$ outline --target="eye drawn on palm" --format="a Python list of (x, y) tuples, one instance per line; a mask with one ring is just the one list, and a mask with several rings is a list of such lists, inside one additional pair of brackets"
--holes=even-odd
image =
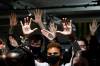
[(10, 15), (10, 26), (13, 27), (11, 26), (16, 26), (17, 24), (17, 17), (15, 13), (13, 11)]
[(21, 20), (21, 23), (20, 21), (22, 28), (22, 30), (25, 35), (29, 35), (30, 34), (36, 30), (38, 29), (36, 28), (33, 29), (33, 30), (30, 28), (32, 20), (32, 18), (29, 19), (28, 17), (26, 18), (24, 18), (24, 25)]
[(63, 31), (55, 31), (57, 32), (64, 35), (70, 35), (72, 32), (72, 20), (69, 21), (71, 22), (67, 22), (67, 18), (63, 18), (62, 21), (63, 21), (62, 25), (63, 23)]
[(96, 31), (100, 24), (98, 26), (97, 23), (96, 19), (93, 19), (93, 20), (92, 24), (89, 24), (90, 31), (92, 35), (94, 35)]
[(50, 40), (53, 40), (56, 36), (57, 25), (56, 27), (53, 21), (51, 24), (50, 22), (49, 31), (45, 29), (42, 29), (41, 31), (44, 36)]

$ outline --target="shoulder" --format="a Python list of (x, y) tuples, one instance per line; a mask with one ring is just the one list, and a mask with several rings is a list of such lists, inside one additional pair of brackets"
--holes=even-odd
[(65, 66), (71, 66), (71, 63), (66, 63)]
[(36, 59), (35, 61), (35, 65), (38, 66), (49, 66), (49, 64), (45, 62), (38, 62)]

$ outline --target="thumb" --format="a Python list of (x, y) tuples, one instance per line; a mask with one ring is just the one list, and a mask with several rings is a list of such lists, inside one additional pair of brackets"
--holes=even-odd
[(33, 32), (39, 28), (35, 28), (31, 31)]
[(62, 33), (62, 31), (55, 31), (58, 33)]

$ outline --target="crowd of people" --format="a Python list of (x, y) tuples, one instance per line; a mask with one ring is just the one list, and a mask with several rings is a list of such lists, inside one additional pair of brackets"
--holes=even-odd
[[(14, 33), (14, 29), (16, 26), (19, 27), (17, 21), (17, 17), (15, 13), (11, 13), (10, 18), (10, 26), (7, 39), (7, 42), (4, 42), (1, 38), (0, 41), (0, 66), (99, 66), (100, 64), (100, 60), (99, 62), (100, 56), (99, 58), (100, 54), (99, 52), (100, 50), (100, 45), (95, 35), (96, 32), (99, 26), (94, 18), (93, 22), (90, 24), (89, 25), (90, 30), (89, 32), (89, 36), (85, 37), (78, 37), (75, 35), (73, 35), (74, 33), (72, 25), (72, 20), (68, 20), (67, 18), (62, 18), (62, 21), (61, 21), (63, 29), (62, 31), (57, 29), (58, 28), (56, 24), (55, 24), (53, 20), (50, 21), (49, 26), (48, 28), (44, 26), (42, 19), (43, 13), (43, 11), (38, 9), (37, 9), (33, 11), (33, 13), (34, 19), (29, 17), (24, 18), (24, 20), (22, 21), (20, 21), (21, 30), (17, 28), (16, 28), (20, 33), (22, 30), (22, 35), (16, 37), (17, 33)], [(58, 42), (56, 38), (57, 38), (57, 34), (59, 34), (69, 38), (65, 40), (70, 40), (71, 47), (70, 54), (66, 55), (64, 55), (62, 51), (62, 47), (60, 43)], [(32, 24), (33, 23), (39, 26), (35, 28)], [(71, 59), (64, 59), (68, 57)], [(32, 30), (31, 26), (33, 26), (34, 27)], [(37, 34), (35, 33), (36, 31), (37, 33)], [(17, 38), (19, 37), (20, 39)]]

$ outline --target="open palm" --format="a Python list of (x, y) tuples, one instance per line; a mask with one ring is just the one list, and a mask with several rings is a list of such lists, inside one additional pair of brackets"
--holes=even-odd
[(34, 12), (35, 19), (34, 22), (38, 23), (42, 22), (42, 17), (43, 11), (38, 9), (37, 8)]
[(65, 21), (68, 19), (66, 19), (64, 17), (63, 21), (65, 22), (61, 23), (63, 24), (63, 31), (55, 31), (64, 35), (70, 35), (72, 32), (72, 20), (70, 20), (70, 22)]
[(21, 20), (21, 23), (20, 21), (22, 28), (22, 30), (25, 35), (28, 35), (35, 31), (37, 28), (34, 28), (33, 31), (30, 27), (32, 19), (29, 19), (28, 17), (24, 19), (24, 25)]
[(92, 24), (89, 24), (89, 28), (90, 28), (91, 35), (94, 35), (96, 31), (99, 26), (98, 24), (97, 26), (97, 22), (96, 19), (93, 19), (93, 20)]
[(12, 26), (16, 26), (17, 24), (17, 18), (16, 13), (12, 12), (10, 15), (10, 24), (11, 28)]

